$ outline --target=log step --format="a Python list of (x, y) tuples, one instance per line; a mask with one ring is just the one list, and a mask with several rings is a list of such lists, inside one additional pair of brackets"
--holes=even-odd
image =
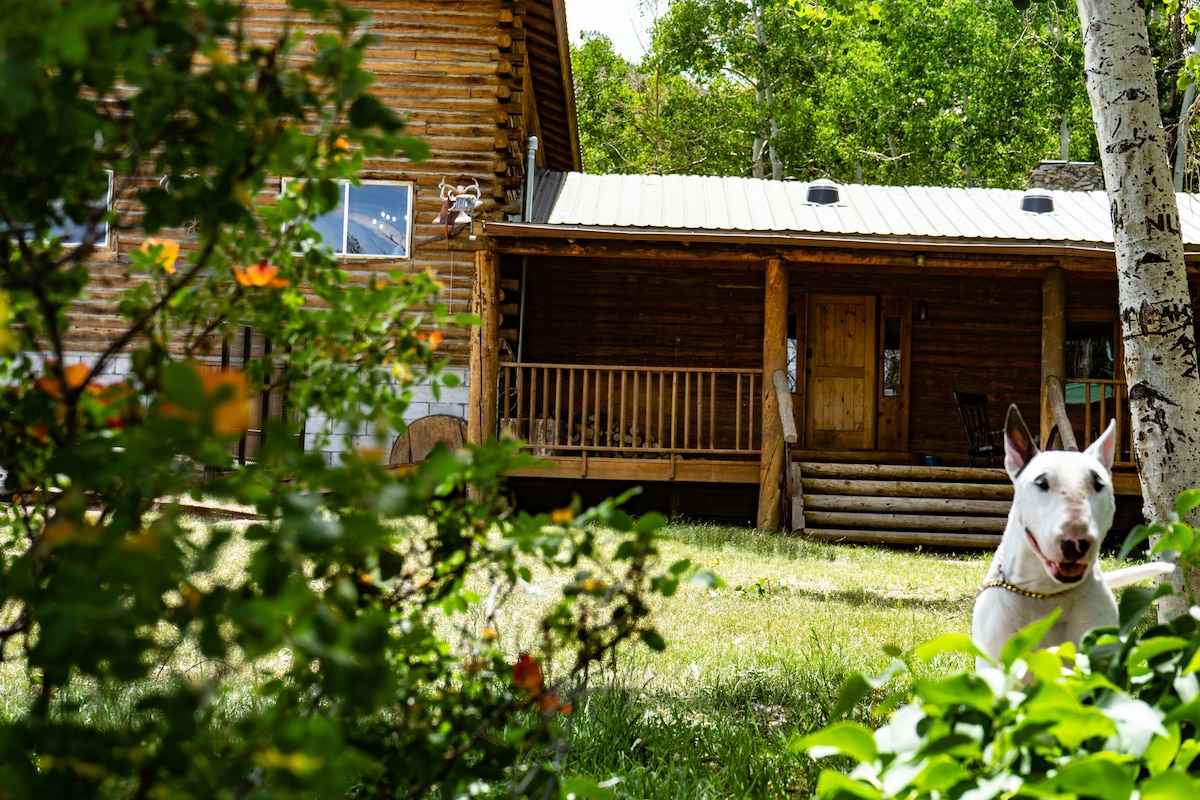
[(821, 541), (845, 543), (896, 545), (909, 546), (936, 546), (958, 548), (994, 548), (999, 545), (1001, 539), (1000, 535), (975, 533), (948, 533), (908, 531), (871, 531), (855, 529), (840, 530), (836, 529), (807, 530), (803, 532), (808, 537)]
[(1012, 485), (1003, 469), (935, 467), (803, 461), (793, 464), (792, 475), (794, 505), (793, 526), (808, 536), (821, 540), (904, 545), (932, 545), (954, 547), (995, 547), (1005, 527), (1012, 496)]

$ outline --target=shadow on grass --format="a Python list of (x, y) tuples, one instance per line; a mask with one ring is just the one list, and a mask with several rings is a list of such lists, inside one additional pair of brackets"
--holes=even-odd
[(856, 607), (869, 606), (886, 609), (913, 608), (939, 613), (949, 613), (962, 611), (971, 607), (974, 601), (974, 595), (958, 598), (928, 598), (892, 595), (857, 587), (827, 591), (820, 591), (793, 587), (789, 592), (805, 599), (823, 602), (833, 602)]

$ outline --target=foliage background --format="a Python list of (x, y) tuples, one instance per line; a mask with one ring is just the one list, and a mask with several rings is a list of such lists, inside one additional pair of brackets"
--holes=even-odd
[[(649, 52), (639, 65), (624, 61), (601, 34), (588, 34), (572, 51), (585, 171), (600, 173), (674, 173), (773, 177), (766, 155), (755, 156), (755, 136), (771, 141), (780, 164), (778, 178), (900, 185), (979, 186), (1023, 189), (1038, 162), (1062, 158), (1060, 128), (1065, 116), (1071, 161), (1099, 160), (1083, 76), (1079, 19), (1072, 3), (1041, 2), (1019, 9), (1009, 0), (872, 0), (861, 2), (810, 3), (786, 0), (674, 0), (650, 5), (654, 18)], [(1183, 97), (1175, 79), (1190, 41), (1181, 20), (1187, 9), (1174, 13), (1148, 6), (1164, 118), (1173, 131)], [(773, 92), (768, 105), (757, 91), (764, 86)], [(761, 33), (754, 28), (756, 14), (763, 20)]]

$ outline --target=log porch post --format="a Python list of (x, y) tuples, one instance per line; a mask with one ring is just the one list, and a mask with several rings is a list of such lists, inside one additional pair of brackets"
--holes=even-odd
[(1053, 267), (1046, 270), (1043, 276), (1043, 301), (1042, 324), (1040, 406), (1040, 443), (1043, 448), (1047, 447), (1048, 437), (1055, 422), (1046, 399), (1045, 390), (1047, 378), (1054, 376), (1065, 383), (1066, 361), (1065, 349), (1066, 331), (1066, 286), (1065, 271), (1059, 267)]
[(773, 381), (774, 372), (787, 368), (786, 356), (788, 285), (787, 269), (779, 258), (773, 258), (766, 261), (762, 393), (762, 446), (760, 458), (759, 493), (757, 512), (757, 528), (766, 531), (779, 530), (781, 523), (781, 493), (778, 481), (783, 468), (784, 440), (779, 408)]
[(473, 304), (473, 312), (482, 322), (470, 328), (470, 361), (467, 438), (471, 443), (480, 444), (495, 433), (498, 401), (497, 388), (499, 365), (499, 313), (498, 309), (499, 257), (493, 250), (476, 251)]

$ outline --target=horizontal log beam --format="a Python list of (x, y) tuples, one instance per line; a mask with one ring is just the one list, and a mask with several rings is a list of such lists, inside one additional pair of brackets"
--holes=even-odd
[(984, 515), (1005, 519), (1011, 506), (1011, 502), (996, 500), (979, 500), (955, 498), (873, 497), (825, 495), (814, 495), (806, 493), (803, 499), (807, 511), (839, 511), (887, 514)]
[(809, 462), (804, 462), (802, 466), (806, 481), (813, 477), (880, 479), (904, 479), (947, 482), (958, 481), (970, 481), (983, 483), (994, 482), (1002, 482), (1011, 486), (1007, 473), (998, 468), (948, 467), (934, 467), (864, 463), (860, 464)]
[(805, 494), (822, 494), (887, 497), (931, 497), (972, 499), (1010, 502), (1013, 494), (1012, 485), (926, 481), (908, 481), (902, 480), (882, 481), (812, 478), (806, 469), (803, 483)]
[(976, 548), (993, 549), (1000, 544), (1000, 535), (982, 533), (976, 534), (944, 533), (903, 531), (820, 530), (806, 530), (802, 531), (806, 537), (823, 541), (868, 544), (883, 544), (917, 546), (932, 546), (962, 548)]
[(807, 526), (849, 528), (857, 527), (896, 530), (959, 531), (1003, 532), (1007, 520), (1001, 518), (907, 514), (882, 514), (814, 511), (806, 506), (805, 517)]

